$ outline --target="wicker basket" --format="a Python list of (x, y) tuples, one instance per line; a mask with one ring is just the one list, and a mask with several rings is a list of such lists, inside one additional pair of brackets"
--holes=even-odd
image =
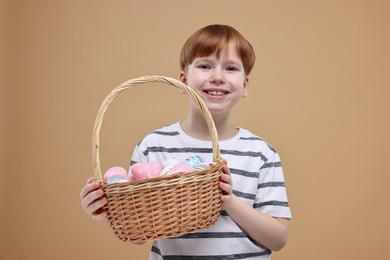
[(102, 175), (100, 167), (99, 148), (99, 134), (105, 112), (115, 97), (128, 88), (141, 84), (155, 82), (165, 83), (180, 89), (186, 93), (196, 102), (203, 114), (208, 126), (212, 140), (213, 160), (209, 169), (163, 176), (133, 182), (109, 184), (102, 184), (103, 191), (108, 200), (104, 210), (108, 212), (108, 221), (113, 232), (121, 241), (135, 242), (180, 236), (186, 233), (192, 232), (212, 226), (219, 216), (221, 208), (219, 182), (222, 166), (222, 160), (220, 154), (217, 132), (210, 113), (201, 99), (192, 89), (175, 79), (161, 76), (146, 76), (129, 80), (114, 88), (104, 100), (97, 114), (93, 131), (93, 138), (92, 147), (94, 176), (102, 181)]

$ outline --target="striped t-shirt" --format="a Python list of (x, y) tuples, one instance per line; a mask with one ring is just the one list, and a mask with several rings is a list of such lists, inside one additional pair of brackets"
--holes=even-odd
[[(240, 127), (237, 135), (230, 139), (219, 141), (221, 157), (227, 160), (233, 181), (233, 193), (257, 210), (274, 217), (291, 218), (291, 214), (287, 198), (283, 173), (279, 156), (273, 148), (261, 138)], [(262, 259), (270, 259), (271, 251), (258, 245), (230, 218), (226, 212), (222, 211), (216, 223), (210, 228), (193, 233), (186, 234), (176, 238), (154, 240), (149, 259), (162, 259), (166, 260), (187, 259)], [(169, 158), (174, 158), (181, 161), (192, 155), (198, 155), (202, 157), (208, 162), (212, 162), (212, 146), (210, 141), (199, 140), (191, 137), (184, 133), (178, 122), (152, 132), (145, 136), (135, 149), (131, 164), (136, 162), (155, 161), (162, 163)]]

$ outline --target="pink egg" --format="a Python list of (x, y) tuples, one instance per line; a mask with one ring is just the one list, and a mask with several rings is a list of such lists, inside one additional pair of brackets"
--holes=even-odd
[(107, 182), (107, 180), (111, 177), (116, 175), (118, 176), (122, 176), (126, 178), (127, 180), (128, 176), (127, 170), (122, 167), (118, 166), (115, 166), (110, 168), (105, 172), (104, 177), (104, 181)]
[(135, 180), (140, 180), (148, 178), (151, 178), (159, 176), (161, 170), (161, 166), (160, 164), (156, 162), (150, 161), (151, 162), (139, 163), (135, 163), (135, 164), (131, 166), (131, 171), (132, 175)]
[(182, 162), (177, 164), (167, 173), (170, 174), (171, 174), (179, 172), (191, 172), (193, 170), (191, 166), (189, 164)]

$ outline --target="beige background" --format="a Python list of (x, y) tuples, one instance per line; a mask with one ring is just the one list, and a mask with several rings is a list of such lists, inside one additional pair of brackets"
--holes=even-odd
[[(293, 217), (288, 245), (280, 252), (275, 253), (273, 259), (313, 260), (332, 259), (385, 259), (389, 257), (388, 248), (390, 228), (389, 188), (390, 104), (389, 1), (368, 0), (294, 1), (116, 1), (2, 0), (0, 4), (1, 59), (1, 159), (0, 260), (33, 259), (146, 259), (150, 245), (134, 246), (118, 241), (103, 224), (92, 220), (82, 211), (79, 198), (80, 189), (91, 174), (91, 137), (93, 121), (101, 101), (116, 85), (135, 77), (158, 74), (177, 78), (179, 71), (178, 60), (180, 48), (189, 35), (202, 26), (212, 23), (224, 23), (232, 25), (251, 41), (257, 53), (257, 62), (250, 78), (250, 96), (241, 103), (232, 117), (232, 123), (248, 128), (268, 140), (278, 151), (282, 158)], [(169, 86), (151, 86), (132, 89), (120, 96), (107, 113), (102, 130), (102, 168), (114, 165), (127, 166), (133, 147), (145, 132), (182, 118), (187, 112), (188, 100)]]

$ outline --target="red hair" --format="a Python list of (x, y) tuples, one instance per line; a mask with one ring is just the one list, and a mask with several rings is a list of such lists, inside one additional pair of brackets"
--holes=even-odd
[(221, 51), (225, 49), (232, 42), (235, 46), (238, 54), (242, 61), (246, 76), (250, 74), (255, 62), (255, 54), (251, 45), (237, 30), (230, 26), (216, 24), (204, 27), (200, 29), (187, 39), (182, 49), (180, 57), (180, 65), (182, 70), (185, 71), (188, 65), (192, 63), (195, 58), (207, 56), (214, 54), (214, 53), (219, 57)]

